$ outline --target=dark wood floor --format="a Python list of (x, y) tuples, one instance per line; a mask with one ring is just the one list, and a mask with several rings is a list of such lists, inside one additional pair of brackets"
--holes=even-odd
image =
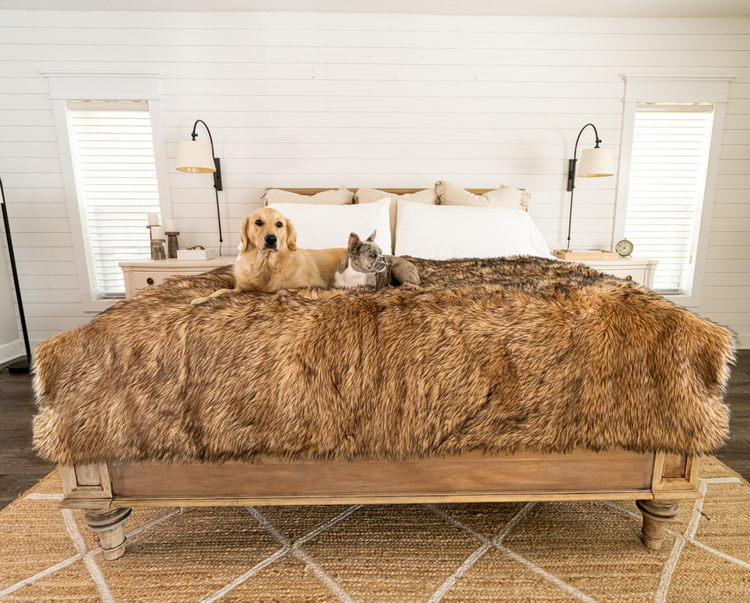
[(721, 461), (742, 475), (745, 479), (750, 481), (750, 350), (740, 350), (738, 354), (737, 363), (732, 370), (732, 375), (726, 399), (731, 411), (731, 438), (729, 442), (717, 456)]
[[(31, 419), (35, 411), (30, 375), (11, 374), (3, 369), (0, 373), (0, 509), (51, 471), (52, 467), (37, 459), (31, 449)], [(738, 356), (738, 362), (733, 370), (727, 400), (732, 412), (732, 439), (717, 457), (750, 481), (750, 350), (741, 350)]]
[(39, 460), (31, 449), (31, 419), (35, 411), (34, 397), (32, 391), (30, 374), (12, 374), (4, 367), (0, 374), (0, 508), (7, 506), (11, 501), (50, 472), (53, 468)]

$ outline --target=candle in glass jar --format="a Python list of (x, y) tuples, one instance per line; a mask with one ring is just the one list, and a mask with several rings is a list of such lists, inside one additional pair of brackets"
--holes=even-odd
[(165, 232), (179, 232), (178, 229), (177, 225), (176, 220), (172, 219), (173, 220), (165, 220)]
[(148, 225), (158, 225), (159, 223), (158, 216), (158, 212), (147, 212), (148, 221)]
[(154, 239), (164, 239), (164, 231), (163, 227), (159, 226), (152, 226), (151, 231), (151, 238)]

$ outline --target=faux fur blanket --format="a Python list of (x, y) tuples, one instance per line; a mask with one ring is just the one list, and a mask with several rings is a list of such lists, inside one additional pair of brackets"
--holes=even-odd
[(733, 354), (733, 334), (636, 284), (601, 274), (582, 265), (535, 258), (485, 260), (415, 261), (424, 285), (371, 292), (308, 289), (296, 292), (231, 294), (198, 306), (189, 301), (234, 284), (228, 267), (200, 276), (174, 277), (108, 309), (85, 326), (59, 334), (36, 348), (35, 383), (39, 412), (34, 422), (34, 443), (39, 456), (53, 462), (139, 461), (216, 462), (274, 457), (297, 460), (330, 459), (404, 459), (478, 451), (511, 452), (521, 449), (561, 453), (575, 448), (704, 453), (716, 451), (728, 437), (728, 410), (722, 399)]

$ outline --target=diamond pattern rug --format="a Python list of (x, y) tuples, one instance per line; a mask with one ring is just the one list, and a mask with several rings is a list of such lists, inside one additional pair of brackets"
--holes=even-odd
[(649, 552), (639, 541), (641, 518), (633, 502), (559, 502), (474, 504), (271, 507), (214, 507), (170, 509), (136, 509), (126, 524), (128, 543), (124, 558), (111, 562), (103, 560), (97, 537), (85, 525), (82, 512), (56, 509), (62, 487), (56, 470), (0, 513), (0, 601), (192, 602), (329, 602), (333, 603), (470, 602), (693, 602), (750, 602), (750, 484), (713, 457), (702, 461), (700, 476), (704, 500), (684, 502), (660, 552)]

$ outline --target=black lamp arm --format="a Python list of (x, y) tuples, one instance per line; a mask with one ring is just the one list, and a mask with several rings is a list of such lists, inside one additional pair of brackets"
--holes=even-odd
[(210, 130), (207, 125), (203, 120), (198, 119), (195, 123), (191, 135), (194, 142), (198, 135), (196, 131), (198, 123), (202, 123), (206, 129), (208, 133), (211, 144), (212, 150), (212, 156), (215, 157), (214, 148), (213, 142)]
[(575, 168), (577, 161), (577, 146), (581, 136), (586, 127), (591, 126), (595, 132), (595, 148), (599, 148), (601, 141), (598, 136), (598, 132), (594, 124), (588, 122), (580, 131), (576, 140), (574, 151), (574, 158), (569, 161), (569, 165), (567, 187), (568, 192), (572, 191), (575, 187)]
[(217, 191), (223, 190), (220, 165), (220, 159), (216, 158), (212, 136), (210, 130), (207, 125), (203, 120), (198, 119), (195, 123), (191, 135), (194, 142), (198, 135), (196, 130), (197, 130), (198, 123), (202, 123), (208, 134), (212, 151), (212, 158), (213, 158), (216, 170), (214, 173), (214, 185)]

